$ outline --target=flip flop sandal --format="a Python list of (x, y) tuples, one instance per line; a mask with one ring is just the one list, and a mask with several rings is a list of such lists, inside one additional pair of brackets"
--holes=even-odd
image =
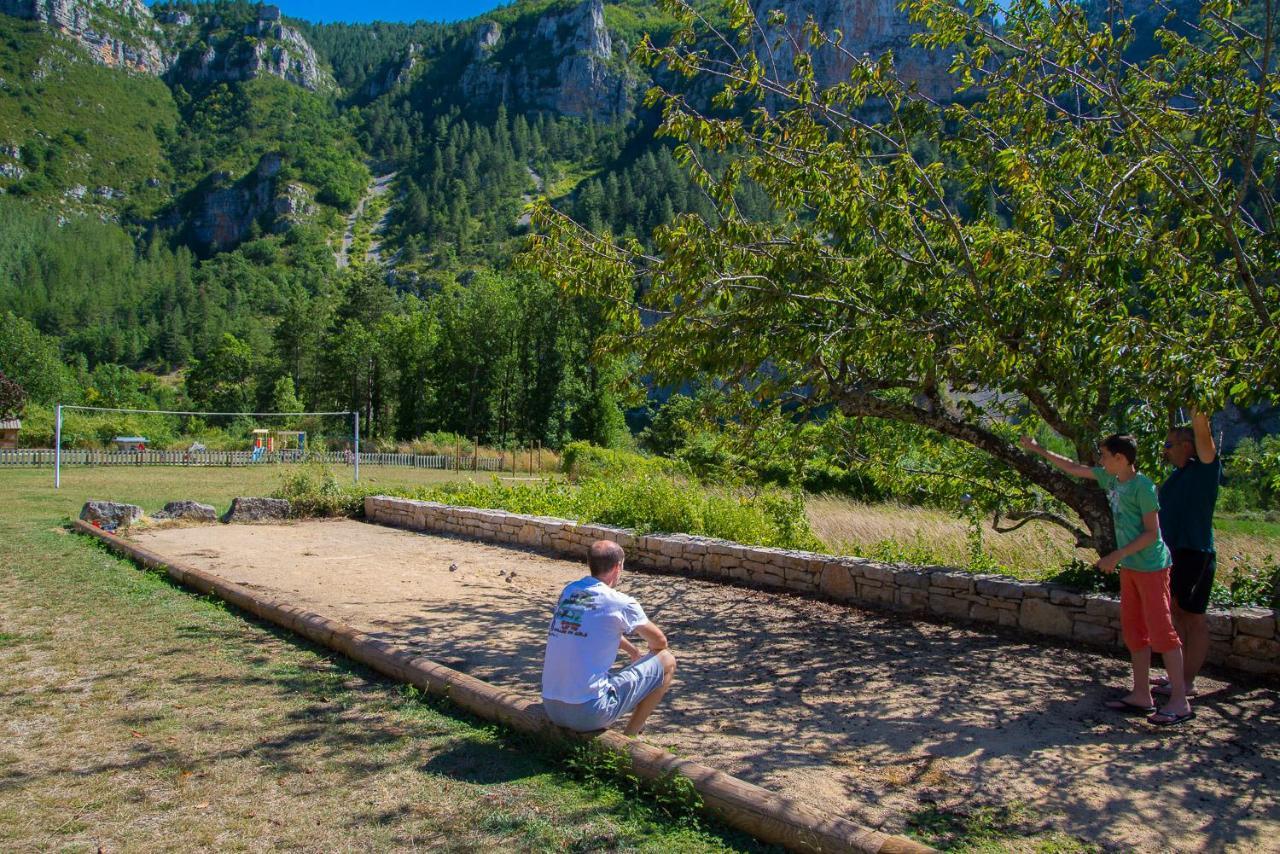
[(1194, 709), (1184, 714), (1177, 714), (1161, 712), (1156, 713), (1147, 718), (1148, 722), (1154, 725), (1163, 727), (1176, 725), (1194, 718), (1195, 714)]
[[(1155, 685), (1152, 689), (1152, 693), (1165, 697), (1171, 696), (1172, 691), (1171, 686), (1167, 682)], [(1197, 697), (1199, 693), (1196, 689), (1185, 692), (1188, 699)]]
[(1128, 714), (1133, 714), (1150, 715), (1157, 710), (1155, 705), (1151, 705), (1145, 706), (1122, 699), (1109, 700), (1104, 704), (1107, 709)]
[(1153, 687), (1166, 687), (1170, 684), (1167, 676), (1154, 676), (1149, 679), (1149, 684)]

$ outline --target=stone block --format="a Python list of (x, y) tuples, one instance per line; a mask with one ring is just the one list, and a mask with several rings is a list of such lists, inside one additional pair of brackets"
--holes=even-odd
[(1041, 599), (1048, 599), (1051, 585), (1039, 583), (1021, 585), (1024, 599), (1034, 598)]
[(826, 565), (822, 573), (820, 581), (820, 589), (826, 595), (839, 601), (849, 601), (856, 598), (856, 589), (854, 580), (848, 567), (833, 562)]
[(900, 568), (894, 568), (892, 575), (894, 584), (901, 588), (913, 588), (923, 590), (928, 588), (930, 581), (929, 574), (918, 569)]
[(1072, 635), (1073, 639), (1086, 643), (1111, 646), (1115, 644), (1117, 636), (1116, 630), (1107, 626), (1098, 625), (1078, 620), (1074, 623)]
[(999, 619), (1000, 611), (987, 605), (981, 604), (974, 604), (970, 610), (970, 617), (974, 620), (989, 623), (996, 623)]
[(1070, 615), (1064, 608), (1054, 605), (1045, 599), (1031, 598), (1023, 601), (1019, 614), (1019, 626), (1028, 631), (1050, 636), (1068, 638), (1072, 637), (1072, 621)]
[(957, 571), (942, 570), (929, 573), (929, 583), (931, 588), (940, 588), (944, 590), (958, 590), (968, 592), (974, 590), (974, 579), (971, 574)]
[(914, 588), (900, 588), (895, 591), (895, 603), (904, 610), (913, 611), (923, 611), (928, 607), (929, 595), (926, 590)]
[(677, 539), (671, 538), (660, 538), (657, 543), (657, 552), (662, 556), (666, 558), (675, 558), (682, 557), (684, 553), (685, 544)]
[(953, 618), (969, 618), (971, 603), (952, 595), (931, 593), (928, 599), (929, 612)]
[(1256, 659), (1280, 663), (1280, 641), (1248, 635), (1238, 634), (1235, 638), (1232, 645), (1233, 652), (1237, 655), (1247, 656)]
[(1277, 617), (1275, 612), (1269, 609), (1257, 607), (1233, 609), (1231, 613), (1234, 620), (1237, 633), (1260, 638), (1270, 638), (1275, 637)]
[(282, 499), (251, 497), (235, 497), (228, 511), (222, 517), (222, 522), (247, 522), (270, 521), (287, 519), (291, 512), (291, 505), (289, 501)]
[(1006, 627), (1014, 627), (1019, 625), (1019, 612), (1015, 610), (998, 610), (999, 618), (998, 616), (999, 625)]
[(999, 578), (980, 578), (975, 581), (976, 592), (982, 595), (1006, 599), (1021, 600), (1023, 596), (1022, 584), (1014, 580)]
[(887, 565), (874, 563), (860, 563), (850, 569), (853, 573), (868, 579), (884, 583), (892, 583), (894, 579), (895, 571)]
[(90, 523), (97, 523), (99, 527), (107, 528), (126, 527), (141, 520), (144, 514), (141, 507), (131, 504), (98, 500), (90, 500), (83, 505), (79, 518)]
[(1280, 662), (1274, 661), (1265, 661), (1245, 656), (1233, 655), (1227, 658), (1225, 663), (1228, 667), (1246, 672), (1258, 674), (1280, 674)]
[(1054, 587), (1049, 590), (1049, 601), (1053, 604), (1074, 607), (1085, 607), (1085, 597), (1082, 593), (1064, 588)]
[(1229, 640), (1234, 635), (1234, 621), (1229, 613), (1221, 610), (1209, 610), (1206, 615), (1207, 627), (1211, 637), (1221, 637)]
[(1118, 600), (1110, 597), (1095, 595), (1087, 595), (1085, 599), (1085, 614), (1092, 616), (1105, 617), (1109, 619), (1118, 620), (1120, 615), (1120, 604)]
[(857, 589), (858, 593), (857, 598), (861, 601), (893, 606), (897, 601), (897, 592), (893, 587), (872, 583), (860, 582)]
[(213, 522), (217, 520), (216, 510), (213, 506), (190, 500), (167, 502), (163, 509), (154, 514), (153, 519), (182, 519), (203, 522)]

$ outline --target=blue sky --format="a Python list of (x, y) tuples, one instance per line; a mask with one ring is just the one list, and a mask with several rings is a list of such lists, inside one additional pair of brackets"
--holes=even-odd
[(508, 3), (497, 0), (413, 0), (317, 0), (274, 0), (274, 4), (279, 6), (285, 15), (317, 22), (367, 22), (376, 20), (393, 21), (455, 21), (474, 17)]

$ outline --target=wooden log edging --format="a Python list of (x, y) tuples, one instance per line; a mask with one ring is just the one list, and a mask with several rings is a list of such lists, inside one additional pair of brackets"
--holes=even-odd
[(182, 563), (77, 520), (72, 525), (77, 532), (95, 537), (113, 551), (147, 568), (166, 572), (175, 582), (212, 596), (332, 649), (391, 678), (444, 697), (477, 716), (508, 726), (515, 730), (553, 740), (595, 741), (600, 745), (627, 758), (633, 771), (644, 780), (655, 781), (674, 774), (688, 779), (699, 794), (706, 810), (727, 824), (765, 841), (798, 851), (831, 852), (865, 852), (869, 854), (921, 854), (935, 850), (910, 839), (873, 830), (737, 778), (706, 765), (676, 756), (668, 751), (609, 730), (593, 737), (572, 733), (548, 722), (539, 703), (513, 691), (502, 689), (375, 638), (345, 624), (280, 601), (271, 600), (246, 587)]

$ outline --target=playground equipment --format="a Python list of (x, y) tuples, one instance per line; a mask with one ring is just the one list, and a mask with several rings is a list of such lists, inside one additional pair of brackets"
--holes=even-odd
[(288, 458), (298, 459), (305, 455), (307, 434), (305, 431), (286, 430), (270, 430), (262, 428), (252, 430), (253, 440), (251, 459), (254, 463), (261, 461), (265, 453), (281, 452), (281, 460)]

